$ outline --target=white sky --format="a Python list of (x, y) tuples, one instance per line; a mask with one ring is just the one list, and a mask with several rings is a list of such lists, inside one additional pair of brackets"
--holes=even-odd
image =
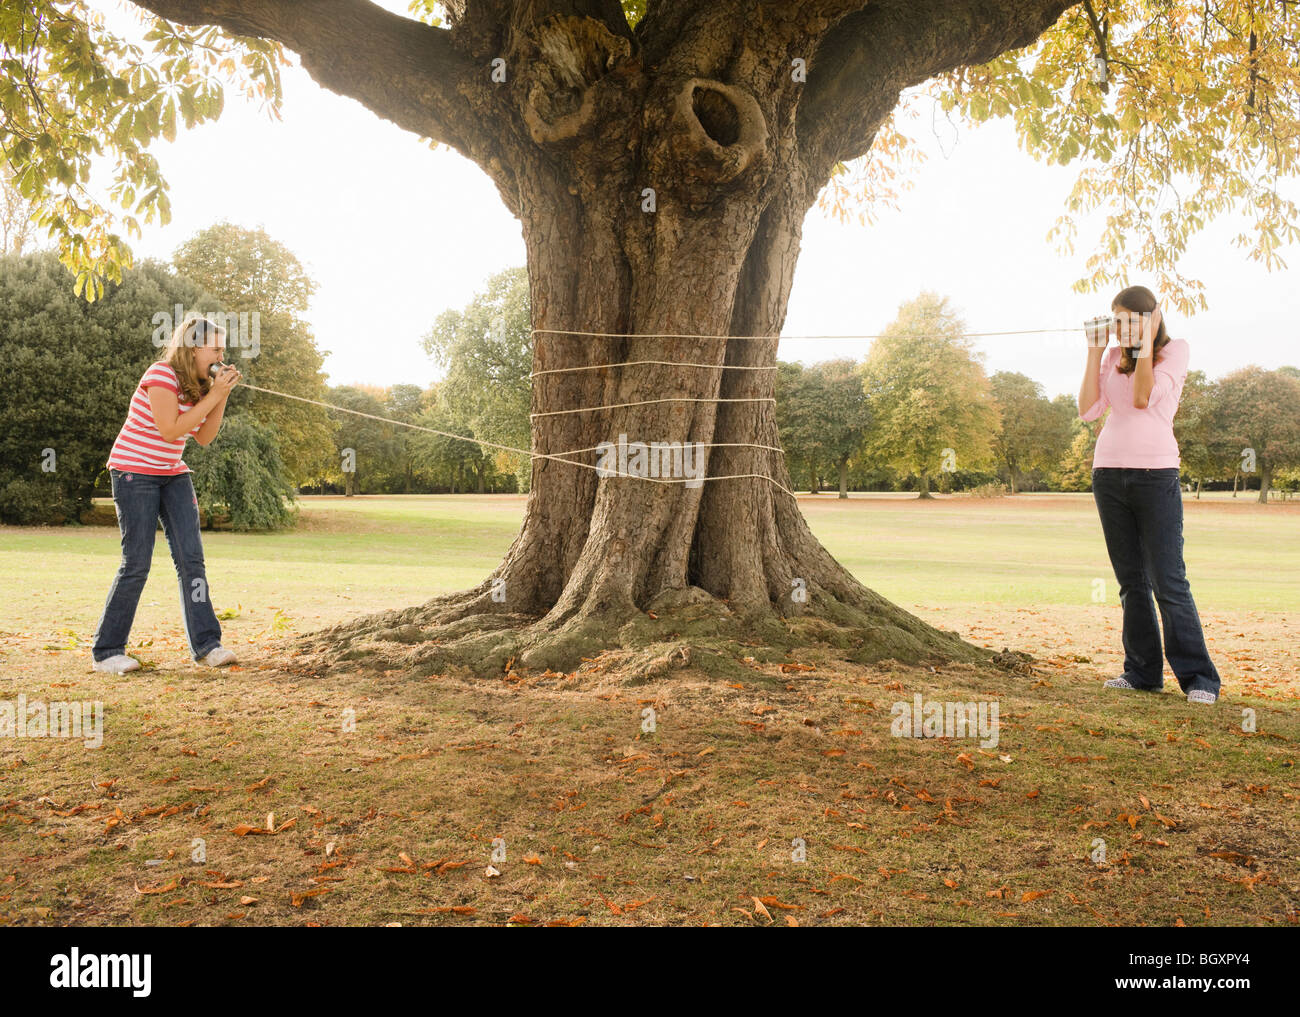
[[(167, 227), (143, 224), (144, 239), (131, 242), (137, 256), (169, 259), (180, 243), (219, 219), (264, 230), (293, 251), (319, 286), (308, 313), (332, 383), (429, 384), (436, 372), (418, 344), (442, 310), (463, 307), (491, 274), (526, 260), (521, 231), (484, 172), (452, 150), (432, 151), (413, 136), (351, 100), (319, 87), (294, 59), (283, 71), (283, 121), (277, 122), (228, 89), (223, 118), (153, 147), (170, 188), (173, 219)], [(914, 129), (929, 157), (914, 173), (915, 186), (872, 226), (838, 225), (815, 208), (808, 214), (784, 334), (875, 334), (894, 318), (900, 305), (927, 288), (949, 297), (973, 332), (1080, 327), (1083, 319), (1108, 311), (1112, 291), (1082, 297), (1072, 291), (1108, 210), (1081, 221), (1074, 256), (1061, 257), (1044, 238), (1059, 215), (1081, 165), (1045, 166), (1018, 150), (1011, 125), (999, 122), (954, 130), (940, 114), (933, 128), (924, 101)], [(1210, 310), (1190, 319), (1169, 313), (1170, 332), (1191, 341), (1193, 367), (1216, 377), (1252, 362), (1268, 368), (1300, 363), (1299, 302), (1289, 268), (1270, 273), (1229, 242), (1250, 220), (1218, 219), (1194, 239), (1179, 269), (1204, 283)], [(1050, 395), (1076, 392), (1083, 363), (1081, 330), (1065, 337), (994, 338), (978, 341), (988, 371), (1018, 370), (1040, 381)], [(806, 360), (865, 355), (868, 342), (782, 342), (781, 358)], [(137, 37), (143, 29), (101, 0), (110, 28)], [(1128, 281), (1155, 289), (1155, 280), (1135, 268)], [(98, 195), (107, 198), (109, 176), (91, 176)], [(405, 16), (406, 0), (381, 0), (381, 6)], [(1300, 246), (1280, 252), (1289, 266), (1300, 265)], [(1291, 180), (1286, 195), (1300, 195)]]

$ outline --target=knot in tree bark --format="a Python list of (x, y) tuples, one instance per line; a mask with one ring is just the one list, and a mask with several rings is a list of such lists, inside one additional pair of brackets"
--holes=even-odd
[(533, 50), (523, 61), (529, 81), (523, 115), (533, 140), (539, 144), (561, 144), (576, 139), (584, 126), (592, 122), (594, 109), (594, 85), (631, 52), (630, 41), (614, 34), (594, 18), (556, 15), (542, 22), (528, 40), (527, 48)]
[(674, 148), (678, 157), (691, 166), (699, 177), (718, 183), (730, 181), (739, 176), (766, 153), (768, 133), (766, 120), (756, 98), (746, 90), (718, 81), (702, 78), (689, 78), (676, 94), (671, 115), (671, 128), (674, 133)]

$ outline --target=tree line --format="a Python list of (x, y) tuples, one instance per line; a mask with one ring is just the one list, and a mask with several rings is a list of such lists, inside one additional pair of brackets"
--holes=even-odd
[[(799, 488), (815, 492), (836, 484), (842, 497), (850, 490), (914, 490), (924, 498), (935, 484), (943, 491), (1000, 488), (1010, 491), (1090, 491), (1093, 453), (1106, 416), (1091, 422), (1080, 420), (1074, 393), (1047, 397), (1041, 384), (1019, 371), (987, 373), (947, 300), (931, 292), (906, 303), (862, 362), (843, 360), (779, 365), (777, 416), (790, 472)], [(1199, 370), (1188, 372), (1174, 423), (1184, 481), (1198, 496), (1204, 485), (1255, 488), (1264, 502), (1273, 486), (1289, 492), (1300, 488), (1300, 369), (1288, 366), (1272, 371), (1249, 365), (1216, 380)]]
[[(329, 386), (322, 368), (324, 358), (304, 317), (315, 285), (292, 253), (263, 232), (218, 222), (180, 246), (170, 264), (153, 259), (127, 271), (93, 304), (73, 295), (69, 274), (51, 250), (0, 256), (0, 522), (13, 523), (76, 522), (109, 487), (104, 463), (139, 375), (160, 352), (153, 341), (155, 313), (175, 307), (212, 313), (258, 311), (261, 338), (254, 357), (228, 351), (250, 384), (358, 412), (364, 416), (238, 388), (218, 442), (186, 449), (206, 521), (246, 531), (292, 525), (297, 493), (523, 493), (529, 488), (530, 460), (513, 449), (529, 449), (531, 352), (527, 274), (521, 267), (497, 273), (465, 308), (439, 314), (420, 344), (442, 377), (429, 385)], [(988, 374), (947, 299), (927, 291), (904, 305), (864, 359), (778, 364), (775, 385), (777, 417), (789, 476), (800, 491), (896, 491), (1089, 490), (1092, 450), (1103, 421), (1082, 422), (1071, 393), (1049, 398), (1039, 383), (1020, 372)], [(1213, 381), (1199, 371), (1189, 372), (1175, 424), (1187, 483), (1258, 486), (1263, 501), (1270, 487), (1300, 487), (1300, 369), (1267, 370), (1250, 366)], [(374, 419), (412, 423), (421, 431)]]

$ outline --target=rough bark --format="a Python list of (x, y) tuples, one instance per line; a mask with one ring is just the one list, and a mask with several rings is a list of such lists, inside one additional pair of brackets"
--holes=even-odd
[[(790, 490), (772, 409), (776, 340), (784, 321), (805, 216), (836, 162), (864, 153), (904, 86), (1033, 41), (1072, 3), (1063, 0), (805, 0), (801, 2), (659, 0), (632, 31), (615, 0), (531, 0), (452, 3), (453, 25), (445, 30), (416, 24), (357, 1), (142, 0), (142, 5), (183, 23), (216, 23), (239, 33), (272, 37), (297, 50), (315, 79), (414, 132), (448, 142), (484, 168), (523, 227), (530, 284), (535, 373), (647, 360), (709, 365), (705, 368), (636, 365), (540, 375), (533, 386), (533, 453), (549, 457), (618, 440), (708, 442), (708, 476), (761, 475), (689, 486), (595, 475), (593, 452), (570, 456), (574, 463), (536, 457), (523, 526), (499, 569), (472, 592), (337, 627), (325, 636), (332, 645), (381, 641), (422, 644), (414, 656), (429, 668), (457, 658), (498, 669), (516, 656), (524, 664), (571, 667), (581, 654), (629, 640), (664, 638), (687, 629), (781, 642), (799, 631), (833, 632), (855, 659), (981, 659), (987, 654), (889, 604), (850, 576), (813, 537)], [(505, 81), (490, 79), (492, 61), (504, 60)], [(806, 83), (792, 72), (797, 59), (808, 64)], [(616, 334), (613, 338), (559, 334), (564, 330)], [(656, 629), (647, 611), (669, 619)]]

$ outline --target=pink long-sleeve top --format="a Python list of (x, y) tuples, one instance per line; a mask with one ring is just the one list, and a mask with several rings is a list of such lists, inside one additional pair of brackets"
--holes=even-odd
[(1095, 420), (1110, 406), (1111, 411), (1098, 438), (1092, 467), (1165, 468), (1180, 466), (1180, 455), (1172, 425), (1179, 403), (1188, 368), (1189, 346), (1185, 339), (1172, 339), (1159, 351), (1153, 367), (1154, 383), (1146, 408), (1136, 408), (1133, 403), (1134, 374), (1125, 375), (1114, 369), (1120, 355), (1120, 347), (1112, 346), (1106, 352), (1100, 364), (1099, 397), (1080, 417), (1085, 421)]

